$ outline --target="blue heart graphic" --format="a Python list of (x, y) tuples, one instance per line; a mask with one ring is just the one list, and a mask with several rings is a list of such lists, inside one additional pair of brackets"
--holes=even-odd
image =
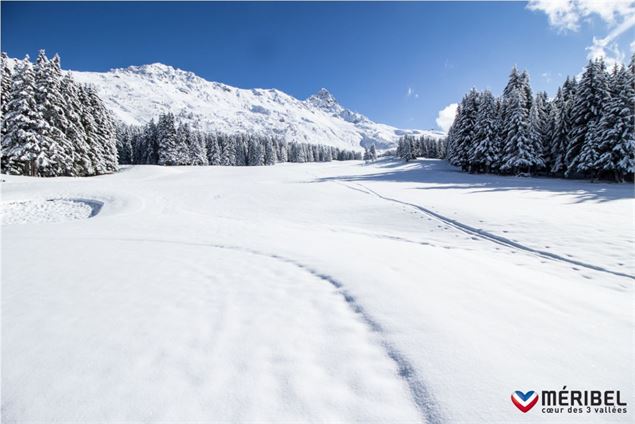
[(534, 391), (529, 391), (526, 393), (524, 393), (520, 391), (515, 391), (516, 395), (521, 398), (524, 402), (528, 400), (534, 393)]

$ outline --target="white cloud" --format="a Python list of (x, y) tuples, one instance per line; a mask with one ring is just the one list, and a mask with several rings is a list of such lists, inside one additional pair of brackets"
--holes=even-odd
[(452, 103), (439, 111), (436, 119), (436, 123), (442, 131), (447, 133), (455, 119), (457, 109), (458, 105), (457, 103)]
[(547, 14), (550, 24), (555, 27), (562, 30), (570, 30), (575, 31), (578, 29), (579, 15), (575, 9), (572, 0), (530, 0), (527, 7), (531, 10), (536, 11), (541, 11)]
[(625, 54), (621, 52), (616, 41), (620, 36), (635, 26), (635, 12), (629, 16), (625, 17), (621, 23), (617, 25), (603, 38), (599, 38), (593, 37), (593, 44), (587, 48), (588, 52), (588, 59), (594, 59), (600, 57), (604, 57), (607, 61), (607, 65), (611, 66), (611, 65), (624, 62)]
[(531, 10), (544, 12), (548, 16), (549, 24), (563, 31), (577, 31), (582, 21), (596, 15), (607, 24), (610, 30), (606, 36), (594, 36), (592, 45), (587, 48), (587, 59), (594, 59), (603, 56), (609, 66), (624, 62), (625, 56), (618, 46), (617, 39), (629, 30), (635, 26), (635, 1), (631, 0), (530, 0), (527, 7)]
[(408, 87), (406, 94), (406, 97), (410, 97), (419, 98), (419, 94), (414, 91), (411, 87)]

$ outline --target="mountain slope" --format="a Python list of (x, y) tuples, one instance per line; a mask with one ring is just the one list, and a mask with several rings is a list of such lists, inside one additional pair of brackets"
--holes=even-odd
[(343, 108), (325, 88), (303, 102), (277, 89), (240, 89), (216, 82), (210, 82), (192, 73), (161, 64), (154, 64), (117, 69), (105, 73), (72, 71), (73, 75), (78, 82), (93, 84), (106, 104), (120, 120), (129, 124), (144, 124), (161, 113), (172, 112), (181, 120), (188, 121), (196, 128), (232, 134), (242, 132), (278, 137), (290, 141), (326, 144), (342, 148), (359, 149), (363, 146), (374, 144), (381, 148), (393, 147), (401, 135), (408, 134), (440, 137), (444, 134), (437, 131), (403, 130), (387, 125), (376, 123), (361, 114)]

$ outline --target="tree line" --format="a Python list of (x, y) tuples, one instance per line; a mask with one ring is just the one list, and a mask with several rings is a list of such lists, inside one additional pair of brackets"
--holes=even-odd
[(502, 96), (495, 98), (489, 90), (479, 91), (473, 89), (464, 96), (458, 108), (455, 120), (448, 133), (447, 156), (451, 164), (473, 173), (520, 174), (535, 174), (571, 178), (613, 179), (617, 181), (632, 180), (635, 169), (634, 111), (635, 97), (635, 55), (629, 65), (616, 66), (609, 71), (602, 59), (589, 61), (579, 80), (568, 77), (553, 99), (549, 99), (544, 91), (533, 95), (527, 72), (513, 68)]
[(417, 157), (445, 159), (446, 155), (446, 140), (442, 138), (439, 139), (425, 136), (416, 137), (406, 135), (399, 139), (397, 148), (395, 154), (398, 157), (406, 161), (406, 162), (417, 158)]
[(114, 120), (92, 87), (76, 83), (70, 74), (62, 72), (58, 54), (50, 60), (41, 49), (35, 64), (31, 63), (28, 54), (22, 61), (15, 61), (15, 66), (11, 67), (7, 55), (3, 52), (0, 59), (1, 81), (0, 111), (2, 119), (1, 136), (1, 172), (9, 174), (50, 177), (55, 176), (88, 176), (114, 172), (118, 167)]
[(237, 134), (231, 135), (193, 130), (187, 122), (178, 123), (173, 114), (167, 113), (143, 126), (119, 124), (116, 131), (116, 144), (121, 164), (193, 165), (201, 166), (210, 165), (239, 166), (252, 166), (271, 165), (281, 162), (327, 162), (333, 160), (362, 160), (361, 152), (340, 149), (331, 146), (293, 142), (288, 143), (284, 140), (252, 134)]

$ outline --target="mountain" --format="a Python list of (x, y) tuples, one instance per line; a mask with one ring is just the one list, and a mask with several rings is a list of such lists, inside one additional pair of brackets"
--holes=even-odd
[(158, 63), (140, 66), (133, 66), (102, 73), (71, 71), (77, 82), (93, 84), (100, 96), (118, 119), (129, 124), (143, 124), (162, 113), (171, 112), (180, 120), (190, 122), (193, 127), (226, 133), (252, 133), (281, 138), (290, 141), (327, 144), (341, 148), (356, 149), (372, 144), (380, 148), (394, 147), (399, 137), (406, 134), (442, 137), (442, 132), (431, 130), (403, 130), (387, 125), (373, 122), (365, 116), (342, 107), (324, 87), (306, 100), (299, 100), (277, 89), (242, 89), (216, 82), (208, 81), (192, 73)]

